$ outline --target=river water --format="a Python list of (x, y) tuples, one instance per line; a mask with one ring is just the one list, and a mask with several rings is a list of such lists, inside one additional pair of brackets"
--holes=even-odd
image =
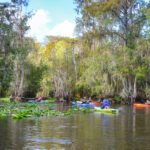
[(0, 150), (150, 150), (150, 108), (135, 109), (133, 106), (118, 106), (121, 110), (119, 114), (103, 114), (98, 112), (86, 113), (82, 113), (82, 112), (65, 117), (55, 116), (35, 118), (29, 118), (21, 120), (4, 119), (0, 120)]

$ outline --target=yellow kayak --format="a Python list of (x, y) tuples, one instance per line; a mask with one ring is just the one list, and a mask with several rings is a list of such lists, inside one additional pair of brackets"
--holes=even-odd
[(104, 113), (118, 113), (120, 111), (117, 109), (110, 109), (112, 108), (106, 109), (102, 109), (99, 107), (94, 107), (95, 111), (98, 111)]

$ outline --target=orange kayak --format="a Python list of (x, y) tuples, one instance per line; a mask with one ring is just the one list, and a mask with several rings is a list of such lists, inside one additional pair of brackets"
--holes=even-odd
[(135, 103), (134, 105), (133, 103), (134, 107), (150, 107), (150, 105), (146, 104), (139, 104)]

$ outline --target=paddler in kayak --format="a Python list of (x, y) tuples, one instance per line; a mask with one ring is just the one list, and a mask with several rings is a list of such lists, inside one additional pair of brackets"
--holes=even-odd
[(85, 97), (79, 101), (76, 102), (79, 104), (86, 104), (90, 102), (88, 102), (86, 97)]
[(42, 97), (40, 95), (39, 98), (35, 101), (37, 102), (41, 102), (42, 101)]
[(104, 99), (103, 101), (103, 105), (99, 108), (104, 109), (106, 109), (111, 108), (111, 107), (108, 100), (106, 99)]
[(90, 102), (88, 102), (86, 97), (84, 97), (82, 101), (82, 104), (88, 104)]
[(92, 98), (90, 97), (89, 96), (88, 102), (92, 102)]

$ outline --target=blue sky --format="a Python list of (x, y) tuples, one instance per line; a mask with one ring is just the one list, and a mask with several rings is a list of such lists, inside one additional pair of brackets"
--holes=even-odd
[[(30, 31), (28, 33), (29, 36), (33, 37), (38, 40), (36, 41), (43, 42), (45, 37), (48, 35), (61, 36), (65, 36), (72, 37), (74, 36), (75, 20), (77, 14), (75, 10), (76, 5), (74, 4), (74, 0), (29, 0), (29, 5), (26, 9), (25, 7), (25, 12), (32, 11), (34, 12), (34, 14), (28, 23), (30, 27)], [(0, 0), (2, 2), (8, 2), (11, 0)]]
[(29, 0), (29, 5), (27, 9), (25, 10), (29, 11), (33, 11), (35, 15), (29, 20), (29, 25), (31, 26), (31, 30), (29, 31), (29, 35), (36, 38), (39, 41), (43, 41), (45, 36), (47, 35), (66, 36), (73, 37), (74, 33), (75, 23), (75, 19), (77, 15), (77, 14), (75, 11), (75, 7), (76, 7), (73, 0)]
[(29, 0), (29, 3), (28, 10), (37, 10), (42, 9), (48, 11), (50, 16), (52, 20), (51, 26), (52, 26), (61, 22), (62, 22), (67, 19), (68, 20), (73, 23), (74, 23), (75, 19), (76, 13), (74, 9), (75, 9), (75, 4), (73, 4), (73, 0)]
[[(28, 24), (30, 27), (30, 29), (27, 35), (33, 37), (38, 40), (36, 41), (43, 42), (46, 36), (48, 35), (61, 36), (65, 36), (72, 37), (74, 36), (75, 20), (76, 16), (77, 18), (77, 14), (75, 10), (76, 6), (74, 3), (74, 0), (29, 0), (29, 6), (24, 10), (27, 11), (32, 11), (35, 13), (29, 21)], [(8, 2), (11, 0), (0, 0), (0, 2)], [(150, 0), (144, 0), (148, 2), (150, 1)]]

